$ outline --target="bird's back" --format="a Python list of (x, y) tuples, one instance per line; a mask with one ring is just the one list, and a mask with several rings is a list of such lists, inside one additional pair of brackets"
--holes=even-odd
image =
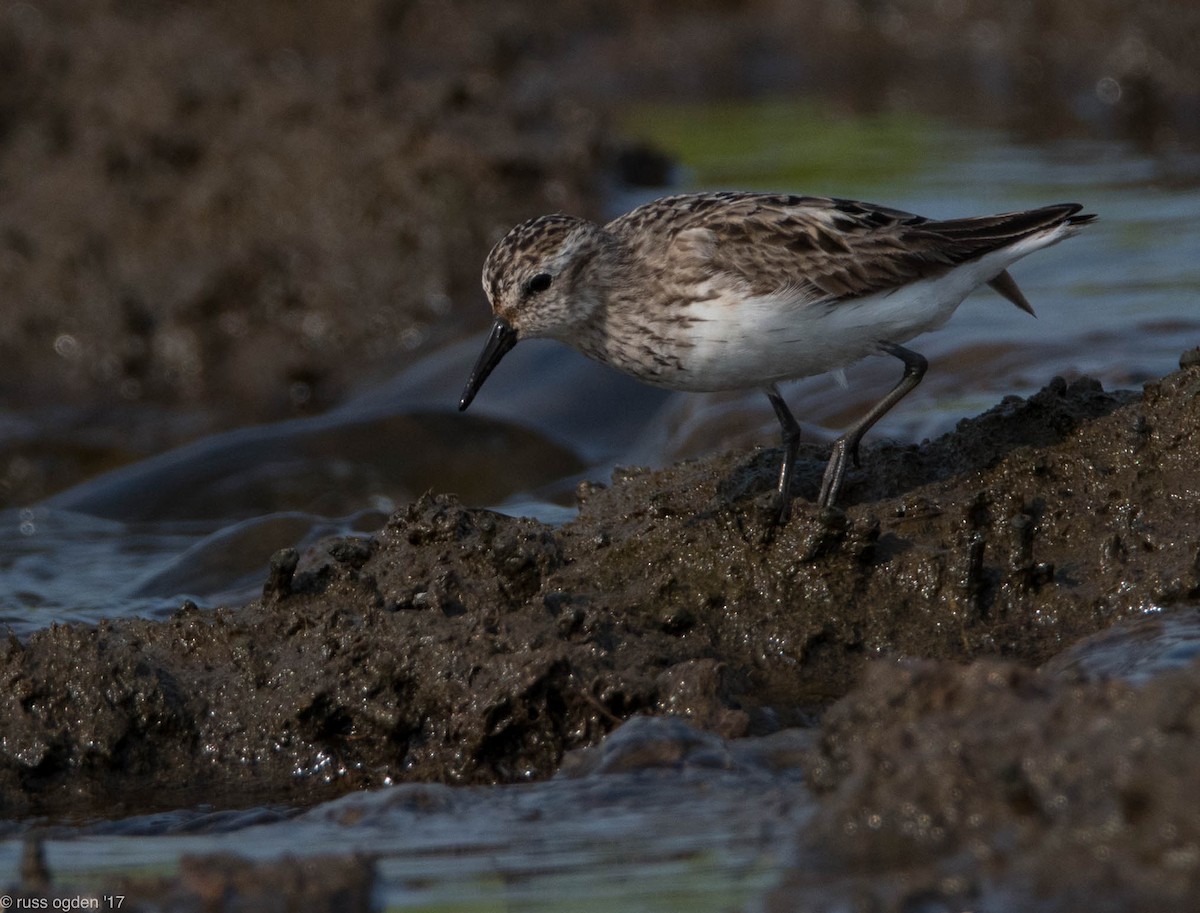
[(791, 286), (815, 302), (863, 297), (947, 272), (956, 266), (1029, 239), (1046, 238), (1045, 244), (1053, 243), (1055, 231), (1091, 222), (1092, 215), (1078, 215), (1079, 204), (1059, 204), (1032, 210), (971, 218), (935, 220), (892, 208), (842, 199), (767, 193), (711, 192), (668, 197), (648, 203), (610, 222), (606, 227), (638, 256), (658, 265), (690, 271), (700, 268), (739, 279), (750, 294), (767, 295)]

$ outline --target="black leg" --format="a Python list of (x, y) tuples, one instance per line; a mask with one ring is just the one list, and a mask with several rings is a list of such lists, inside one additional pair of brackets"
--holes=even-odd
[(764, 389), (774, 409), (781, 426), (784, 451), (783, 463), (780, 469), (777, 492), (777, 521), (779, 525), (785, 524), (790, 516), (790, 491), (793, 466), (797, 455), (800, 436), (800, 428), (776, 387), (772, 384)]
[(927, 369), (927, 360), (921, 355), (902, 346), (887, 342), (881, 342), (878, 347), (881, 352), (893, 355), (903, 361), (905, 366), (903, 376), (896, 386), (859, 421), (834, 443), (832, 453), (824, 475), (818, 501), (819, 507), (831, 507), (836, 500), (845, 476), (848, 459), (853, 458), (856, 465), (859, 444), (864, 434), (881, 418), (920, 383)]

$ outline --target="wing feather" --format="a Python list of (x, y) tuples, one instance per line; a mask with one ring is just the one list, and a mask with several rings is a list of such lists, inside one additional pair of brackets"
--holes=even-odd
[[(953, 267), (1062, 224), (1090, 221), (1091, 216), (1077, 216), (1078, 204), (1061, 204), (1027, 211), (972, 218), (937, 221), (887, 207), (841, 199), (774, 194), (709, 193), (677, 196), (646, 205), (610, 223), (608, 227), (652, 261), (656, 258), (685, 282), (687, 277), (723, 275), (755, 295), (773, 294), (792, 287), (811, 300), (831, 303), (893, 289), (914, 281), (942, 274)], [(999, 291), (1017, 303), (1015, 285), (1003, 275), (995, 280)]]

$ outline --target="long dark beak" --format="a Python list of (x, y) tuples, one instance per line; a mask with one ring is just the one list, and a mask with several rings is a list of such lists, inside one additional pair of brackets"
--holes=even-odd
[(468, 379), (459, 404), (459, 411), (466, 410), (484, 382), (502, 358), (518, 341), (517, 333), (504, 318), (497, 317), (493, 325), (492, 331)]

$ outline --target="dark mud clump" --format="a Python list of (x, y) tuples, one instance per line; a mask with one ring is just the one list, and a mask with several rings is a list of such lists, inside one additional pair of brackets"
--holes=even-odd
[(764, 907), (775, 912), (835, 908), (861, 910), (1015, 910), (1060, 911), (1193, 910), (1200, 887), (1200, 765), (1200, 665), (1167, 674), (1139, 688), (1122, 681), (1070, 682), (1011, 664), (983, 660), (966, 666), (924, 661), (873, 665), (864, 685), (831, 709), (824, 720), (819, 747), (808, 758), (809, 782), (821, 800), (798, 863)]
[(935, 442), (870, 450), (846, 487), (847, 510), (819, 512), (806, 501), (819, 483), (821, 454), (810, 450), (796, 467), (801, 482), (792, 523), (772, 534), (766, 518), (775, 451), (717, 457), (658, 472), (625, 472), (608, 488), (589, 486), (580, 518), (559, 528), (464, 507), (448, 496), (427, 497), (402, 510), (376, 536), (333, 540), (305, 555), (277, 554), (262, 600), (238, 610), (185, 610), (166, 622), (124, 620), (96, 627), (60, 625), (8, 644), (0, 658), (1, 796), (8, 817), (94, 808), (110, 815), (162, 804), (302, 801), (402, 779), (489, 784), (550, 775), (568, 750), (591, 744), (632, 713), (679, 714), (728, 737), (798, 722), (849, 691), (870, 658), (887, 655), (959, 660), (1007, 656), (1033, 665), (1123, 616), (1195, 599), (1200, 592), (1200, 531), (1177, 499), (1194, 495), (1200, 440), (1200, 368), (1192, 367), (1148, 386), (1142, 395), (1104, 392), (1093, 381), (1055, 382), (1029, 400), (1010, 399)]

